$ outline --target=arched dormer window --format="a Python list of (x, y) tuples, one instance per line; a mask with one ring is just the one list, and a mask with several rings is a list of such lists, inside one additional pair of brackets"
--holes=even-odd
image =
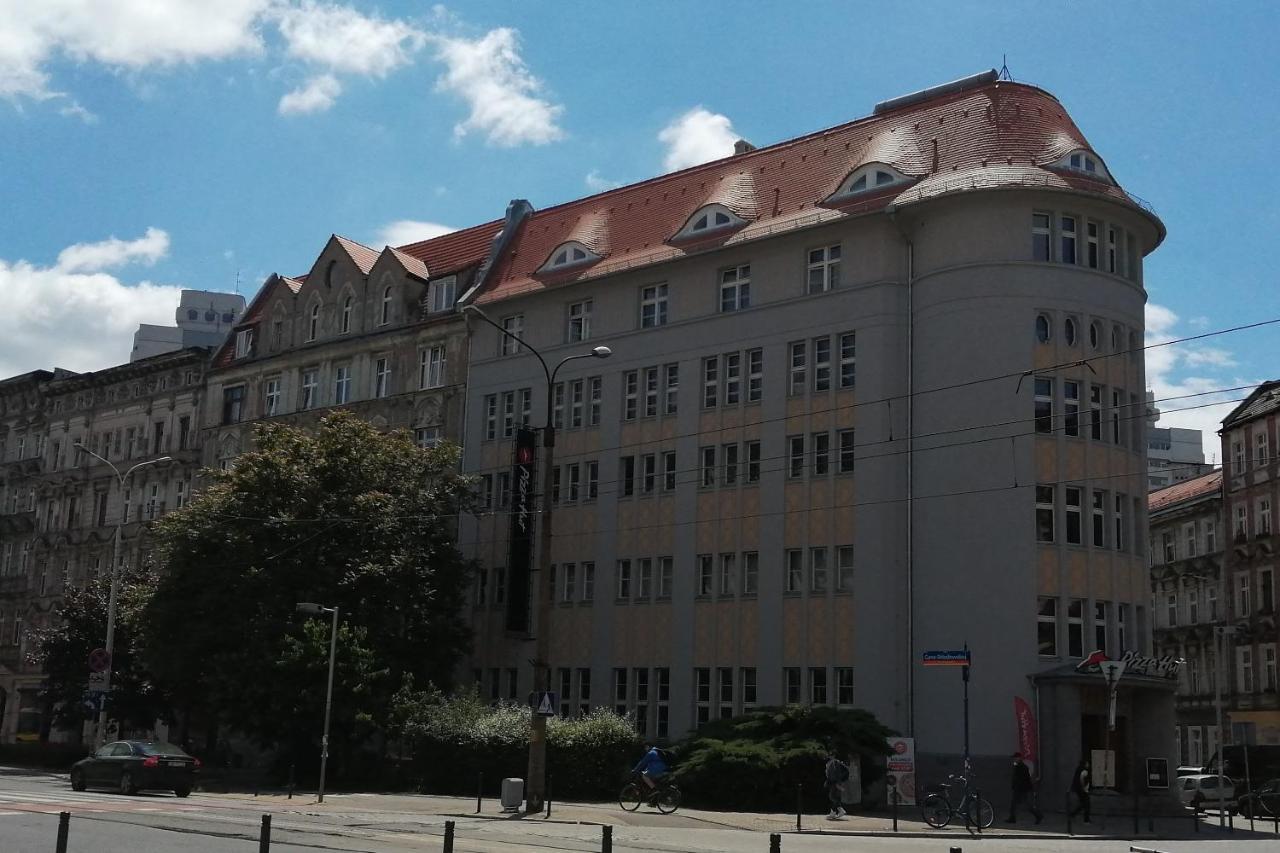
[(539, 269), (538, 273), (546, 273), (588, 264), (601, 260), (600, 256), (585, 245), (577, 241), (567, 241), (553, 250), (548, 259)]
[(1074, 172), (1108, 182), (1114, 182), (1106, 168), (1099, 157), (1091, 151), (1084, 149), (1079, 149), (1069, 153), (1052, 165), (1057, 168)]
[(307, 341), (315, 341), (318, 335), (320, 316), (320, 304), (317, 302), (312, 305), (309, 313)]
[(350, 332), (351, 328), (351, 322), (353, 310), (353, 297), (347, 295), (344, 300), (342, 312), (341, 327), (341, 333), (346, 334)]
[(681, 230), (674, 236), (674, 240), (696, 238), (743, 227), (749, 223), (722, 204), (709, 204), (694, 212)]
[(383, 292), (381, 304), (380, 319), (380, 324), (385, 325), (389, 323), (391, 319), (391, 309), (393, 297), (393, 286), (387, 286)]
[(826, 200), (830, 202), (846, 201), (856, 197), (910, 182), (912, 179), (884, 163), (874, 162), (863, 165), (849, 174), (834, 193)]

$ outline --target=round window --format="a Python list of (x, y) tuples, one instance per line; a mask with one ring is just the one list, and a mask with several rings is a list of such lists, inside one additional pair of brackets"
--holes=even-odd
[(1090, 345), (1093, 350), (1098, 350), (1100, 346), (1101, 330), (1099, 323), (1095, 322), (1090, 323), (1089, 337), (1090, 335)]
[(1036, 317), (1035, 328), (1036, 339), (1041, 343), (1046, 343), (1050, 338), (1050, 323), (1048, 318), (1045, 314), (1041, 314)]
[(1075, 321), (1071, 318), (1066, 318), (1064, 325), (1064, 333), (1067, 344), (1074, 347), (1077, 342), (1077, 330)]
[(1111, 350), (1114, 354), (1120, 352), (1122, 348), (1122, 329), (1118, 326), (1113, 326), (1111, 336)]

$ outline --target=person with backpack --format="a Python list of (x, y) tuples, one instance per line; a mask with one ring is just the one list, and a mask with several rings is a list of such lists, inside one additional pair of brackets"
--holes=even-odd
[(637, 765), (633, 768), (633, 772), (640, 774), (648, 787), (652, 790), (656, 788), (657, 782), (665, 776), (669, 770), (669, 764), (664, 755), (664, 751), (651, 744), (645, 744), (645, 754)]
[(1043, 815), (1036, 803), (1035, 798), (1034, 785), (1030, 771), (1020, 752), (1016, 752), (1012, 756), (1013, 760), (1011, 780), (1011, 797), (1009, 813), (1006, 823), (1015, 823), (1018, 806), (1025, 801), (1037, 824), (1042, 823)]
[(825, 783), (831, 808), (827, 816), (828, 820), (836, 820), (846, 816), (842, 803), (843, 784), (849, 779), (850, 773), (848, 765), (838, 759), (834, 749), (829, 750), (824, 773)]
[(1089, 762), (1081, 760), (1074, 772), (1070, 786), (1071, 792), (1076, 795), (1077, 803), (1074, 809), (1070, 812), (1069, 817), (1073, 817), (1078, 813), (1083, 813), (1083, 823), (1089, 823), (1091, 806), (1090, 797), (1090, 785), (1091, 779)]

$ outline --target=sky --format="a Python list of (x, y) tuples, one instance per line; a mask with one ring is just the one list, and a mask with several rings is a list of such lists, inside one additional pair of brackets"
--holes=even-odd
[[(867, 115), (878, 101), (1007, 63), (1013, 79), (1041, 86), (1058, 97), (1123, 187), (1155, 206), (1169, 237), (1146, 261), (1148, 344), (1280, 317), (1272, 248), (1280, 221), (1280, 169), (1276, 168), (1280, 66), (1274, 60), (1280, 5), (1265, 3), (1072, 3), (1052, 11), (1038, 2), (744, 2), (728, 6), (687, 2), (428, 3), (303, 0), (0, 0), (0, 295), (0, 377), (38, 368), (96, 369), (125, 360), (138, 322), (172, 323), (179, 288), (238, 291), (250, 298), (270, 273), (303, 274), (334, 232), (380, 248), (499, 218), (511, 198), (526, 198), (537, 209), (731, 153), (735, 138), (766, 145)], [(1165, 413), (1160, 425), (1206, 429), (1206, 452), (1219, 457), (1216, 423), (1244, 391), (1185, 397), (1280, 377), (1279, 324), (1148, 351), (1148, 380)]]

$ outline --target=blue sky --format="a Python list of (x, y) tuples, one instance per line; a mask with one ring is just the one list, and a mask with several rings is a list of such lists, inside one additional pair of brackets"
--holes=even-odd
[[(1280, 216), (1280, 171), (1274, 167), (1280, 66), (1273, 60), (1280, 13), (1273, 4), (1111, 3), (740, 3), (525, 3), (309, 2), (305, 0), (168, 0), (159, 14), (144, 0), (0, 0), (0, 284), (16, 305), (0, 323), (0, 375), (51, 365), (88, 370), (127, 358), (129, 334), (140, 320), (167, 322), (176, 303), (168, 286), (234, 290), (251, 296), (268, 272), (303, 273), (333, 231), (373, 244), (491, 220), (516, 196), (543, 207), (719, 154), (738, 135), (764, 145), (865, 115), (880, 100), (1007, 62), (1015, 79), (1041, 85), (1059, 97), (1123, 186), (1155, 205), (1170, 235), (1147, 263), (1150, 338), (1163, 339), (1280, 316), (1270, 249)], [(1155, 351), (1149, 366), (1157, 397), (1238, 385), (1276, 376), (1280, 337), (1276, 327)], [(1220, 409), (1168, 415), (1174, 425), (1208, 426)]]

